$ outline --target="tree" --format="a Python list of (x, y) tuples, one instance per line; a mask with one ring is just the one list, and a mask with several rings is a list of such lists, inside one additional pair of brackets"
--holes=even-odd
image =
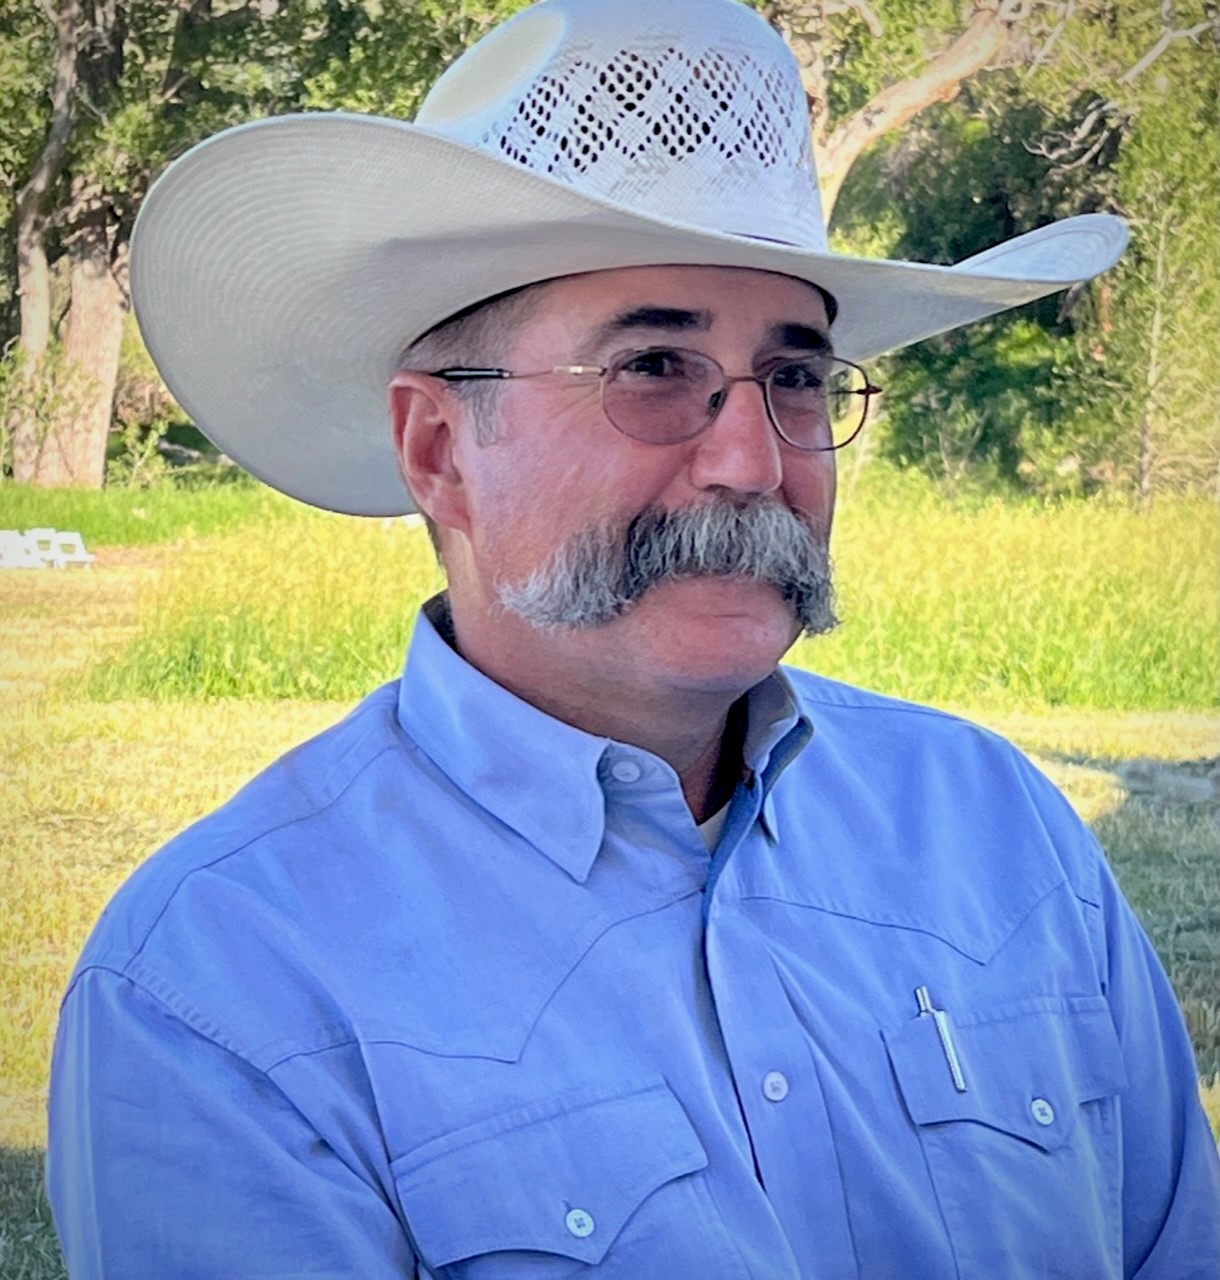
[(1134, 494), (1214, 485), (1220, 353), (1211, 337), (1220, 323), (1216, 294), (1220, 269), (1217, 101), (1219, 87), (1213, 23), (1197, 5), (1189, 13), (1154, 0), (1118, 5), (1105, 0), (1083, 0), (1061, 9), (1054, 24), (1024, 28), (1013, 66), (965, 84), (954, 101), (932, 107), (902, 133), (883, 140), (864, 157), (845, 188), (835, 217), (840, 246), (930, 261), (951, 262), (1056, 217), (1102, 209), (1122, 213), (1131, 222), (1132, 246), (1118, 268), (1096, 282), (920, 345), (887, 360), (882, 380), (891, 388), (879, 446), (885, 455), (950, 482), (1002, 483), (1053, 495), (1115, 487)]
[[(428, 0), (409, 7), (362, 0), (48, 0), (18, 21), (19, 0), (6, 0), (0, 34), (5, 66), (20, 65), (29, 92), (30, 62), (38, 54), (52, 70), (39, 130), (39, 144), (0, 153), (22, 180), (10, 217), (19, 297), (17, 357), (10, 359), (6, 387), (14, 478), (46, 485), (101, 485), (128, 300), (126, 274), (127, 250), (138, 207), (152, 180), (171, 158), (223, 127), (269, 113), (324, 107), (411, 113), (427, 84), (479, 29), (518, 5), (494, 2), (459, 8)], [(66, 296), (62, 318), (51, 302), (57, 284)], [(6, 110), (20, 117), (19, 105), (0, 98)]]
[[(22, 208), (9, 220), (22, 245), (19, 267), (28, 277), (29, 306), (19, 318), (25, 382), (9, 376), (9, 387), (41, 388), (44, 394), (20, 397), (13, 471), (41, 482), (99, 483), (126, 303), (126, 249), (137, 208), (150, 182), (170, 158), (204, 136), (237, 121), (288, 110), (339, 108), (409, 115), (446, 62), (490, 25), (523, 5), (524, 0), (491, 0), (455, 5), (433, 0), (404, 5), (372, 0), (45, 0), (26, 20), (25, 68), (35, 47), (53, 68), (37, 147), (23, 146)], [(797, 56), (810, 100), (826, 213), (837, 210), (846, 179), (863, 157), (980, 81), (978, 73), (1033, 59), (1051, 44), (1048, 22), (1075, 6), (1104, 0), (979, 0), (964, 19), (955, 0), (751, 0), (785, 33)], [(857, 216), (853, 227), (872, 247), (895, 231), (900, 216), (890, 206), (866, 235)], [(63, 321), (35, 300), (50, 297), (57, 284), (66, 296)], [(22, 0), (0, 0), (12, 22)], [(16, 47), (16, 38), (0, 27), (0, 48)]]
[(871, 5), (864, 0), (774, 0), (759, 7), (786, 36), (799, 62), (812, 113), (815, 150), (825, 216), (830, 220), (846, 177), (864, 152), (881, 138), (900, 130), (934, 104), (954, 99), (963, 84), (982, 71), (1004, 64), (1018, 24), (1029, 16), (1029, 0), (986, 0), (975, 4), (963, 25), (958, 5), (936, 0), (915, 3), (896, 0)]
[(1064, 169), (1079, 165), (1099, 148), (1112, 147), (1115, 200), (1131, 225), (1132, 243), (1127, 255), (1085, 313), (1090, 322), (1078, 339), (1075, 366), (1081, 373), (1074, 420), (1092, 427), (1081, 434), (1109, 440), (1104, 464), (1111, 480), (1147, 506), (1157, 492), (1216, 491), (1220, 467), (1220, 315), (1220, 13), (1201, 4), (1146, 3), (1126, 9), (1106, 49), (1098, 48), (1096, 27), (1083, 34), (1075, 53), (1078, 68), (1090, 67), (1089, 92), (1080, 96), (1069, 127), (1043, 140), (1042, 150)]

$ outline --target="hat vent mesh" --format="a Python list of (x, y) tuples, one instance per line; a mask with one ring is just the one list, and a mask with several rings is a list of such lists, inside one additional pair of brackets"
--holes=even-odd
[(621, 48), (610, 55), (571, 45), (535, 79), (507, 113), (485, 130), (477, 144), (517, 163), (611, 199), (633, 201), (650, 192), (655, 201), (661, 188), (685, 189), (684, 205), (730, 186), (741, 192), (755, 179), (765, 184), (751, 193), (755, 201), (780, 182), (785, 204), (803, 186), (806, 206), (814, 181), (804, 94), (798, 79), (777, 63), (746, 48), (681, 48), (668, 40), (646, 47)]

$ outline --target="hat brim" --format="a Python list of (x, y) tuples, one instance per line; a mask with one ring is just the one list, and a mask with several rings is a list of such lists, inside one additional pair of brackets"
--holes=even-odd
[(130, 289), (144, 340), (168, 387), (199, 427), (230, 457), (271, 486), (315, 506), (353, 514), (394, 515), (414, 509), (397, 469), (389, 425), (386, 389), (405, 347), (434, 324), (470, 304), (524, 284), (593, 270), (640, 265), (695, 264), (756, 268), (807, 280), (834, 294), (840, 306), (833, 333), (837, 353), (859, 361), (966, 324), (1090, 278), (1114, 264), (1127, 242), (1125, 223), (1109, 215), (1083, 215), (1036, 230), (952, 267), (856, 258), (693, 228), (631, 211), (408, 123), (377, 117), (329, 113), (276, 117), (231, 129), (194, 148), (169, 168), (144, 200), (133, 242)]

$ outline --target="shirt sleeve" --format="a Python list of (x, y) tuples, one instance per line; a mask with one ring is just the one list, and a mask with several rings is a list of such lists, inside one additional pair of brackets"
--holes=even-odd
[(1211, 1280), (1220, 1275), (1220, 1170), (1216, 1145), (1198, 1096), (1198, 1072), (1192, 1048), (1174, 992), (1158, 958), (1103, 859), (1101, 888), (1107, 929), (1109, 1000), (1127, 1071), (1129, 1085), (1121, 1101), (1124, 1142), (1123, 1175), (1124, 1275), (1142, 1280)]
[(392, 1205), (376, 1182), (341, 1158), (269, 1076), (185, 1021), (164, 1003), (116, 971), (93, 968), (79, 976), (64, 1003), (52, 1066), (47, 1182), (55, 1220), (72, 1280), (122, 1276), (126, 1280), (222, 1280), (282, 1277), (360, 1277), (364, 1280), (415, 1276), (413, 1253)]

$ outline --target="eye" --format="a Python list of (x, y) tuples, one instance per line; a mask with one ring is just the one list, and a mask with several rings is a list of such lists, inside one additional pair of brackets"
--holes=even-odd
[(626, 354), (617, 361), (617, 375), (630, 378), (670, 381), (690, 379), (695, 373), (690, 358), (682, 351), (666, 348), (656, 348)]
[(773, 388), (788, 391), (814, 391), (823, 389), (826, 383), (827, 365), (824, 360), (810, 359), (806, 360), (782, 362), (774, 367), (769, 374)]

